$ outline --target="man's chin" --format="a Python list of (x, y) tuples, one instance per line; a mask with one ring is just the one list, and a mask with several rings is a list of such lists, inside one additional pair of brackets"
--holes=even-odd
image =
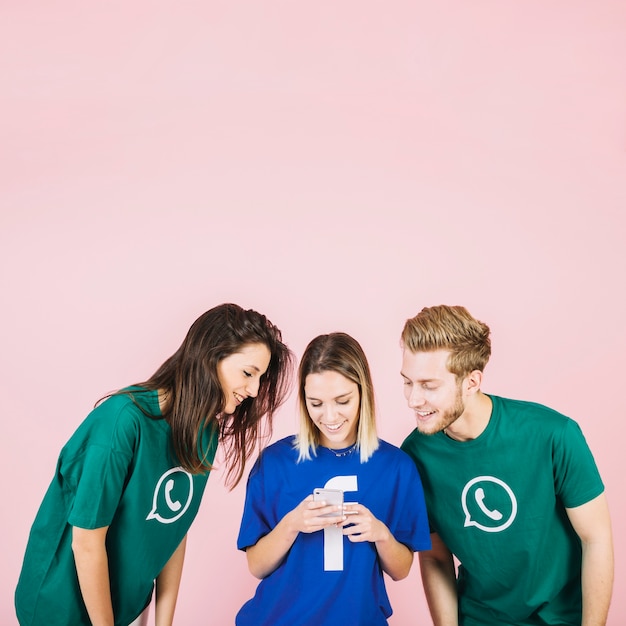
[(422, 434), (427, 436), (431, 436), (443, 430), (439, 424), (434, 424), (430, 425), (420, 424), (418, 423), (416, 427), (418, 431)]

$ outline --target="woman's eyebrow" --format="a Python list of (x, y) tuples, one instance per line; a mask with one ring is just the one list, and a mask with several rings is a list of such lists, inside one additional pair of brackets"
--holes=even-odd
[[(348, 391), (346, 392), (341, 394), (334, 397), (333, 399), (336, 400), (343, 398), (350, 395), (354, 393), (353, 391)], [(306, 395), (306, 399), (311, 400), (313, 400), (322, 401), (318, 398), (316, 398), (312, 396)]]

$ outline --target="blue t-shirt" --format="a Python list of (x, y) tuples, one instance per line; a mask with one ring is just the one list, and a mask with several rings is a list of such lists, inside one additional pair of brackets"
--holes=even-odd
[[(396, 539), (414, 551), (430, 549), (430, 537), (421, 481), (414, 464), (404, 452), (384, 441), (366, 463), (361, 463), (358, 453), (339, 457), (325, 447), (318, 447), (316, 457), (298, 463), (293, 436), (279, 441), (266, 449), (251, 471), (248, 481), (245, 505), (238, 541), (238, 549), (245, 549), (270, 532), (286, 514), (295, 508), (317, 487), (339, 488), (344, 490), (346, 502), (358, 502), (366, 507), (387, 526)], [(372, 542), (353, 543), (341, 535), (339, 541), (339, 569), (332, 569), (324, 546), (334, 540), (325, 530), (312, 533), (300, 533), (282, 563), (258, 585), (255, 596), (242, 607), (236, 618), (237, 626), (313, 626), (339, 625), (364, 626), (385, 625), (392, 611), (385, 588), (382, 571), (375, 546)]]

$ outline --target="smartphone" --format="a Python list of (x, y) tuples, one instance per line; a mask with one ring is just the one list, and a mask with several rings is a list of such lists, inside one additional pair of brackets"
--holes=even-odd
[[(325, 501), (327, 506), (332, 505), (337, 505), (343, 507), (343, 491), (338, 489), (315, 488), (313, 494), (314, 501)], [(342, 516), (342, 511), (341, 510), (323, 515), (322, 517), (338, 517)]]

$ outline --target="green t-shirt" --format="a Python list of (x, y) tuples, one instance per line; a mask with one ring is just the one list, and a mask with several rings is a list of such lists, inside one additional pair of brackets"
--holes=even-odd
[[(184, 537), (197, 513), (209, 474), (193, 475), (181, 469), (172, 449), (170, 428), (164, 419), (154, 419), (144, 414), (128, 394), (122, 393), (111, 397), (93, 410), (62, 449), (54, 478), (46, 494), (32, 527), (15, 596), (16, 611), (21, 625), (74, 626), (90, 624), (79, 587), (71, 545), (72, 526), (89, 529), (109, 526), (106, 541), (112, 599), (116, 626), (126, 626), (136, 618), (150, 601), (154, 581)], [(133, 396), (149, 415), (160, 416), (157, 393), (133, 388)], [(202, 444), (209, 462), (213, 461), (217, 445), (217, 433), (205, 431)]]
[(567, 517), (565, 509), (580, 506), (601, 494), (604, 488), (593, 458), (580, 429), (574, 421), (542, 405), (490, 396), (494, 407), (486, 430), (476, 439), (463, 442), (453, 440), (443, 433), (427, 436), (414, 429), (401, 446), (415, 461), (422, 479), (432, 533), (436, 532), (460, 562), (458, 581), (460, 623), (464, 626), (509, 626), (581, 625), (581, 544)]

